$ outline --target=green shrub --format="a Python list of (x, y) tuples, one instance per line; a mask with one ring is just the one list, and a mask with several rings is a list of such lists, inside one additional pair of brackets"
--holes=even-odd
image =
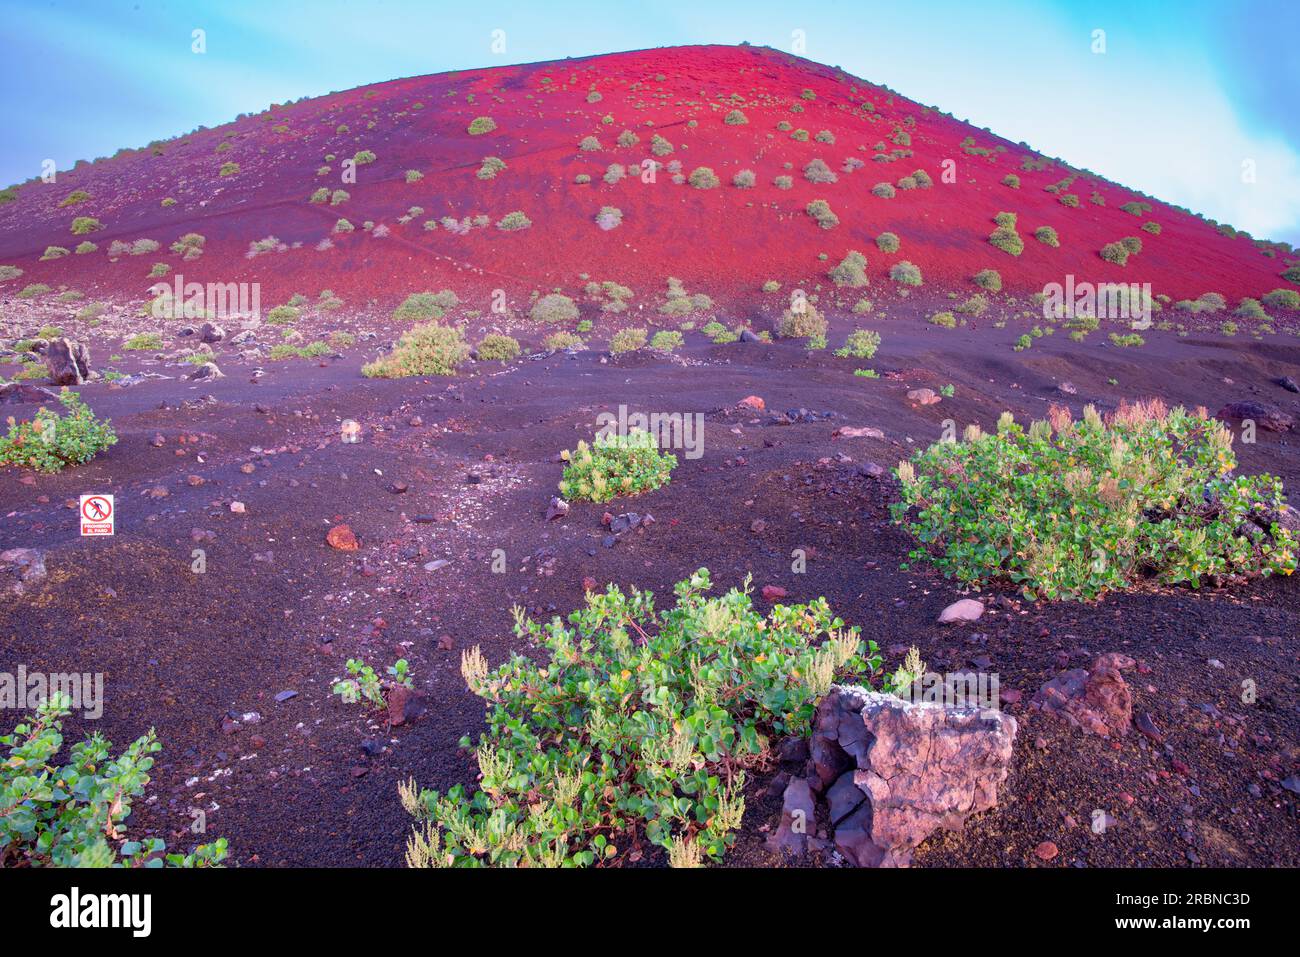
[[(61, 471), (66, 466), (83, 464), (118, 441), (110, 422), (97, 418), (76, 392), (65, 389), (59, 393), (59, 400), (68, 413), (61, 416), (44, 407), (39, 408), (31, 420), (18, 422), (10, 416), (8, 435), (0, 438), (0, 464), (17, 466), (52, 473)], [(4, 792), (0, 790), (1, 807), (11, 804)], [(4, 814), (0, 814), (0, 835), (3, 835), (6, 822)]]
[(1145, 339), (1137, 333), (1122, 334), (1114, 333), (1109, 333), (1109, 339), (1113, 345), (1123, 348), (1138, 347), (1145, 345)]
[(300, 316), (300, 310), (296, 307), (291, 305), (283, 304), (275, 307), (270, 310), (267, 315), (267, 322), (272, 324), (283, 325), (293, 324)]
[(477, 347), (476, 353), (478, 361), (495, 361), (508, 362), (518, 358), (521, 353), (521, 347), (517, 340), (507, 335), (495, 334), (489, 334), (482, 339)]
[(69, 193), (64, 199), (59, 202), (58, 207), (63, 208), (78, 205), (91, 199), (91, 195), (86, 191), (81, 189), (77, 189)]
[(1147, 221), (1142, 224), (1141, 229), (1153, 235), (1160, 235), (1162, 228), (1160, 224), (1154, 221)]
[(923, 283), (921, 269), (909, 261), (901, 261), (892, 266), (890, 272), (890, 279), (902, 285), (912, 287), (920, 287)]
[(980, 287), (993, 292), (1001, 291), (1002, 286), (1002, 280), (998, 271), (991, 269), (983, 269), (974, 275), (973, 282)]
[(692, 866), (722, 858), (743, 818), (744, 769), (769, 763), (777, 738), (808, 735), (816, 704), (839, 674), (868, 675), (880, 666), (875, 644), (869, 643), (865, 660), (857, 629), (845, 629), (822, 597), (807, 605), (774, 607), (766, 618), (756, 612), (746, 589), (710, 599), (708, 570), (703, 568), (674, 588), (676, 604), (656, 613), (652, 595), (635, 590), (628, 596), (611, 584), (603, 594), (588, 593), (585, 608), (544, 628), (516, 611), (516, 635), (542, 654), (516, 655), (492, 672), (478, 647), (462, 655), (462, 673), (471, 691), (489, 702), (488, 729), (478, 742), (479, 789), (471, 798), (459, 784), (446, 795), (404, 786), (402, 804), (420, 821), (408, 844), (407, 861), (414, 866), (578, 866), (618, 861), (644, 837), (665, 850), (672, 866)]
[(40, 258), (41, 261), (46, 261), (61, 258), (70, 254), (70, 250), (64, 247), (51, 245), (47, 247)]
[(616, 141), (618, 146), (625, 148), (630, 148), (636, 145), (640, 141), (640, 137), (634, 132), (630, 130), (624, 130), (619, 135)]
[(1143, 247), (1141, 239), (1135, 236), (1129, 236), (1120, 240), (1121, 245), (1123, 245), (1130, 255), (1134, 255), (1140, 253)]
[(989, 307), (988, 299), (981, 293), (977, 293), (970, 297), (955, 308), (957, 312), (968, 315), (980, 316), (984, 314)]
[(166, 842), (156, 838), (123, 840), (135, 800), (144, 795), (159, 745), (152, 729), (115, 758), (111, 757), (112, 744), (98, 732), (72, 747), (67, 765), (57, 761), (64, 742), (62, 724), (71, 712), (71, 700), (65, 692), (55, 691), (27, 718), (16, 725), (12, 733), (0, 737), (0, 744), (9, 750), (7, 760), (0, 764), (0, 856), (10, 866), (67, 868), (161, 866), (190, 867), (220, 866), (228, 854), (225, 838), (198, 846), (190, 854), (165, 854)]
[(1010, 226), (999, 225), (990, 235), (989, 242), (997, 248), (1014, 256), (1018, 256), (1023, 252), (1024, 246), (1023, 240), (1014, 228), (1014, 225)]
[(800, 142), (807, 142), (809, 138), (808, 130), (800, 128), (792, 131), (790, 135), (790, 139)]
[(512, 211), (504, 216), (496, 223), (496, 227), (503, 231), (516, 231), (529, 228), (532, 224), (526, 215), (521, 211)]
[(821, 158), (814, 158), (802, 168), (804, 175), (808, 182), (815, 184), (835, 183), (838, 177)]
[(74, 218), (72, 222), (70, 229), (74, 235), (84, 235), (98, 230), (103, 228), (103, 224), (96, 218), (84, 216)]
[(1268, 320), (1268, 316), (1258, 299), (1246, 297), (1241, 299), (1237, 308), (1234, 314), (1240, 317), (1258, 320)]
[(76, 246), (73, 253), (80, 255), (88, 254), (97, 251), (98, 247), (95, 243), (88, 241), (83, 241)]
[(123, 342), (122, 349), (130, 351), (158, 351), (162, 349), (164, 344), (161, 335), (155, 332), (137, 333)]
[(900, 249), (901, 244), (898, 236), (891, 232), (883, 232), (876, 239), (876, 245), (882, 252), (890, 254), (895, 253)]
[(793, 178), (787, 175), (780, 175), (774, 178), (773, 183), (778, 189), (787, 190), (791, 189), (793, 185)]
[(420, 171), (415, 169), (407, 169), (404, 174), (404, 178), (406, 183), (410, 184), (418, 182), (424, 178), (424, 174)]
[(1290, 289), (1278, 288), (1266, 294), (1261, 297), (1263, 303), (1271, 307), (1291, 310), (1300, 309), (1300, 293)]
[(219, 176), (224, 178), (235, 175), (240, 171), (240, 164), (233, 162), (226, 162), (219, 168)]
[(1121, 242), (1113, 242), (1107, 244), (1101, 249), (1100, 254), (1102, 259), (1121, 266), (1125, 265), (1130, 254), (1128, 248)]
[(1049, 226), (1040, 226), (1035, 231), (1035, 238), (1041, 243), (1055, 248), (1060, 246), (1059, 238), (1055, 229)]
[(610, 341), (610, 351), (614, 354), (618, 354), (637, 350), (647, 345), (648, 331), (643, 328), (626, 328), (617, 331)]
[(768, 280), (763, 283), (762, 290), (766, 293), (773, 293), (779, 291), (780, 287), (780, 283), (774, 280)]
[(490, 180), (495, 178), (497, 173), (507, 168), (507, 164), (497, 156), (487, 156), (481, 161), (481, 165), (476, 174), (476, 177), (481, 180)]
[(929, 317), (929, 323), (935, 325), (945, 328), (952, 329), (957, 326), (957, 321), (952, 312), (947, 311), (943, 311), (934, 314)]
[(467, 132), (471, 135), (482, 135), (491, 132), (497, 128), (495, 121), (489, 117), (481, 116), (476, 118), (469, 124)]
[(890, 199), (895, 198), (896, 192), (895, 187), (887, 182), (880, 182), (875, 185), (871, 191), (876, 197)]
[(1121, 205), (1119, 209), (1135, 216), (1141, 217), (1146, 212), (1150, 211), (1152, 207), (1149, 203), (1134, 201), (1130, 201)]
[(867, 260), (863, 254), (855, 250), (849, 250), (841, 262), (830, 270), (828, 274), (836, 286), (854, 288), (866, 286), (869, 282), (866, 272)]
[(350, 199), (350, 193), (342, 189), (335, 189), (330, 195), (330, 205), (335, 206), (339, 205)]
[(32, 283), (24, 287), (17, 295), (18, 298), (27, 299), (33, 298), (47, 294), (52, 291), (49, 285), (42, 283)]
[(541, 297), (533, 305), (530, 311), (530, 317), (533, 321), (545, 324), (566, 324), (576, 321), (579, 315), (578, 307), (570, 297), (557, 293), (552, 293)]
[(21, 268), (11, 265), (0, 265), (0, 281), (6, 281), (20, 277), (24, 272)]
[(881, 338), (879, 334), (871, 330), (855, 329), (848, 337), (843, 347), (835, 352), (835, 356), (843, 358), (850, 357), (866, 359), (873, 358), (881, 342)]
[(362, 367), (362, 374), (368, 377), (391, 378), (424, 375), (454, 375), (459, 367), (468, 357), (470, 351), (459, 328), (438, 325), (435, 321), (416, 325), (402, 335), (391, 352)]
[(733, 177), (733, 186), (740, 188), (753, 188), (756, 182), (756, 175), (752, 170), (744, 169), (737, 172)]
[(737, 109), (729, 112), (724, 118), (724, 122), (728, 125), (746, 125), (749, 121), (743, 112)]
[(674, 330), (662, 330), (655, 333), (650, 342), (651, 348), (662, 352), (673, 352), (684, 344), (684, 338), (681, 332)]
[(818, 336), (824, 337), (828, 329), (828, 323), (811, 302), (801, 302), (802, 309), (797, 310), (792, 307), (785, 309), (775, 324), (775, 334), (782, 338), (810, 338)]
[[(1280, 480), (1268, 475), (1228, 477), (1236, 466), (1230, 431), (1219, 422), (1154, 402), (1121, 406), (1107, 423), (1089, 405), (1081, 421), (1072, 421), (1068, 409), (1052, 408), (1049, 421), (1035, 422), (1026, 432), (1004, 413), (995, 434), (968, 433), (966, 442), (936, 444), (897, 468), (903, 498), (892, 513), (922, 544), (911, 557), (932, 562), (946, 574), (967, 582), (1013, 581), (1030, 598), (1093, 599), (1107, 591), (1133, 588), (1148, 569), (1164, 584), (1198, 584), (1205, 576), (1291, 574), (1296, 563), (1294, 536), (1266, 520), (1279, 512), (1284, 500)], [(1258, 536), (1248, 533), (1253, 519), (1267, 523)]]
[(585, 349), (585, 344), (579, 336), (565, 331), (557, 331), (547, 336), (543, 342), (543, 347), (550, 351), (562, 351), (572, 349)]
[(1020, 178), (1016, 174), (1012, 173), (1007, 175), (1001, 180), (1002, 184), (1015, 189), (1019, 189), (1021, 184)]
[(712, 189), (720, 186), (720, 181), (712, 169), (708, 167), (698, 167), (693, 170), (689, 176), (688, 181), (691, 186), (697, 189)]
[(634, 496), (670, 483), (671, 472), (677, 465), (676, 456), (659, 452), (652, 434), (632, 428), (625, 437), (614, 434), (598, 435), (590, 446), (581, 440), (574, 451), (562, 451), (561, 456), (566, 463), (559, 488), (564, 498), (603, 502), (619, 497)]
[(825, 200), (817, 199), (807, 204), (806, 211), (818, 224), (822, 229), (832, 229), (839, 225), (839, 219)]
[(653, 154), (661, 157), (669, 154), (674, 151), (674, 147), (672, 143), (658, 133), (652, 136), (650, 149)]

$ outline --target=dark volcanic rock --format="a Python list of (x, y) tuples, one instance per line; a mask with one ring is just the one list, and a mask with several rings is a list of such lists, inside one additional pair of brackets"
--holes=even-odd
[(46, 363), (51, 381), (56, 385), (79, 385), (91, 378), (89, 349), (84, 344), (65, 338), (57, 338), (50, 341), (45, 354)]

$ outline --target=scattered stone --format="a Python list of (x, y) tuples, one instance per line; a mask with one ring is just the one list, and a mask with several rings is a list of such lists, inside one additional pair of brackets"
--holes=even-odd
[(388, 687), (386, 693), (389, 724), (394, 727), (413, 721), (428, 709), (423, 695), (403, 685), (393, 684)]
[(1290, 430), (1293, 425), (1293, 418), (1276, 406), (1251, 400), (1227, 404), (1216, 413), (1216, 417), (1222, 419), (1252, 420), (1261, 428), (1269, 431), (1280, 432)]
[(765, 408), (765, 403), (763, 399), (755, 395), (750, 395), (740, 401), (738, 404), (741, 407), (749, 408), (755, 411), (763, 411)]
[(873, 427), (861, 427), (843, 426), (832, 432), (832, 439), (839, 438), (859, 438), (884, 439), (884, 434), (880, 429)]
[(1077, 394), (1077, 389), (1070, 381), (1062, 381), (1057, 387), (1058, 391), (1064, 395), (1072, 396)]
[(858, 474), (871, 479), (881, 479), (886, 473), (886, 469), (875, 462), (867, 462), (858, 467)]
[(793, 778), (784, 792), (781, 821), (776, 832), (768, 838), (767, 845), (774, 854), (785, 850), (798, 856), (806, 852), (808, 841), (808, 832), (815, 824), (815, 802), (812, 790), (804, 778)]
[(764, 586), (761, 590), (762, 597), (769, 602), (785, 598), (788, 592), (783, 587), (769, 584)]
[(211, 322), (204, 322), (199, 329), (199, 334), (202, 342), (209, 344), (219, 342), (225, 338), (226, 333), (222, 327)]
[(211, 380), (224, 377), (224, 374), (214, 362), (205, 362), (186, 377), (191, 380)]
[(246, 507), (244, 503), (240, 501), (232, 501), (229, 506), (230, 512), (237, 514), (244, 514), (246, 511)]
[(570, 510), (570, 506), (568, 502), (557, 496), (551, 498), (544, 520), (549, 521), (566, 516)]
[(979, 601), (967, 598), (958, 600), (944, 608), (938, 619), (938, 623), (945, 624), (976, 621), (984, 614), (985, 606)]
[(1126, 655), (1100, 655), (1091, 670), (1075, 669), (1063, 672), (1043, 685), (1031, 701), (1031, 708), (1060, 716), (1074, 726), (1103, 738), (1126, 735), (1132, 723), (1132, 696), (1128, 685), (1120, 673), (1122, 668), (1132, 667), (1133, 660)]
[(1280, 386), (1286, 390), (1293, 393), (1300, 393), (1300, 385), (1290, 376), (1284, 376), (1274, 381)]
[(1158, 744), (1164, 742), (1164, 734), (1160, 731), (1153, 718), (1149, 713), (1143, 712), (1134, 719), (1134, 725), (1140, 733)]
[(58, 400), (58, 394), (48, 389), (27, 383), (11, 382), (0, 386), (0, 404), (38, 403)]
[(276, 694), (274, 700), (278, 703), (283, 703), (299, 695), (296, 690), (285, 690)]
[(1007, 777), (1017, 725), (1015, 718), (999, 712), (974, 708), (949, 708), (937, 703), (914, 703), (859, 687), (833, 686), (818, 706), (810, 749), (816, 780), (833, 786), (826, 793), (832, 816), (845, 815), (834, 827), (834, 843), (842, 855), (856, 866), (908, 866), (913, 849), (937, 829), (959, 830), (968, 817), (997, 805), (997, 787)]
[(926, 406), (935, 404), (941, 401), (941, 397), (931, 389), (926, 388), (911, 389), (907, 394), (908, 401), (915, 405)]
[(439, 559), (427, 563), (423, 566), (426, 571), (433, 572), (438, 570), (450, 564), (450, 561), (446, 559)]
[(1035, 847), (1034, 853), (1039, 859), (1046, 862), (1055, 859), (1059, 853), (1058, 847), (1052, 841), (1044, 841)]
[(329, 545), (337, 550), (350, 551), (359, 550), (359, 541), (348, 524), (342, 524), (334, 527), (327, 533), (326, 540)]
[(409, 484), (403, 481), (395, 481), (389, 485), (389, 491), (395, 494), (405, 494), (409, 489)]

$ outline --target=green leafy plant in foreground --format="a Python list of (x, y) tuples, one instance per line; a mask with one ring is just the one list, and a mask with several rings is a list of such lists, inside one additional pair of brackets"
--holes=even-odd
[(0, 465), (13, 465), (53, 473), (71, 465), (83, 464), (118, 441), (110, 422), (97, 418), (76, 392), (65, 389), (59, 394), (59, 400), (69, 413), (63, 417), (44, 407), (39, 408), (32, 419), (19, 422), (12, 416), (8, 417), (9, 434), (0, 438)]
[(1295, 571), (1297, 546), (1294, 534), (1279, 525), (1285, 500), (1280, 479), (1269, 475), (1229, 476), (1236, 466), (1230, 430), (1201, 411), (1168, 410), (1157, 400), (1119, 407), (1106, 421), (1089, 405), (1082, 420), (1073, 420), (1068, 409), (1052, 407), (1048, 420), (1036, 421), (1025, 431), (1005, 412), (994, 435), (970, 426), (963, 442), (935, 444), (897, 467), (903, 500), (892, 506), (893, 516), (922, 543), (910, 557), (931, 561), (946, 574), (971, 583), (1010, 578), (1030, 598), (1085, 600), (1136, 586), (1147, 573), (1162, 583), (1198, 585), (1204, 577), (1239, 578)]
[(604, 502), (620, 496), (633, 496), (668, 484), (677, 462), (676, 456), (660, 452), (652, 435), (644, 430), (630, 429), (627, 435), (610, 434), (597, 436), (590, 446), (580, 439), (575, 450), (562, 452), (561, 457), (567, 463), (558, 487), (565, 498)]
[[(384, 708), (387, 702), (385, 691), (385, 679), (381, 679), (377, 672), (362, 660), (349, 658), (346, 664), (347, 671), (350, 677), (337, 681), (331, 686), (332, 693), (338, 695), (347, 705), (363, 701), (376, 708)], [(400, 685), (407, 688), (413, 687), (407, 659), (400, 659), (386, 669), (388, 685)]]
[(720, 859), (732, 843), (744, 810), (745, 771), (771, 766), (774, 737), (808, 734), (816, 703), (839, 675), (871, 675), (881, 664), (873, 641), (864, 649), (856, 628), (846, 629), (823, 598), (797, 606), (775, 605), (766, 617), (755, 611), (746, 586), (712, 598), (707, 568), (674, 586), (676, 604), (656, 613), (652, 594), (609, 586), (604, 593), (588, 592), (584, 608), (542, 626), (515, 609), (515, 634), (537, 645), (539, 662), (517, 653), (493, 671), (477, 646), (462, 655), (462, 673), (470, 690), (487, 702), (487, 731), (478, 739), (479, 789), (471, 796), (458, 784), (445, 795), (407, 783), (400, 790), (403, 805), (419, 821), (407, 846), (410, 866), (574, 866), (621, 862), (644, 839), (666, 850), (674, 867)]
[(70, 713), (70, 698), (58, 691), (8, 735), (0, 736), (0, 744), (7, 749), (7, 759), (0, 764), (0, 866), (55, 867), (194, 867), (219, 866), (228, 854), (225, 838), (198, 847), (190, 854), (166, 854), (162, 839), (126, 840), (122, 826), (130, 816), (133, 801), (144, 793), (156, 752), (162, 749), (152, 729), (132, 743), (118, 758), (110, 758), (111, 744), (98, 733), (72, 747), (67, 765), (58, 763), (57, 756), (63, 746), (62, 722)]

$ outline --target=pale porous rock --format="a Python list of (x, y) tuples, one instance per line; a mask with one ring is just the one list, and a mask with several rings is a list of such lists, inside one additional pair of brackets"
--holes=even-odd
[(984, 614), (985, 606), (980, 602), (973, 599), (961, 599), (944, 608), (938, 619), (939, 623), (946, 624), (976, 621)]
[(44, 550), (19, 547), (0, 552), (0, 590), (16, 595), (22, 595), (32, 586), (38, 585), (47, 578)]
[(960, 830), (969, 816), (990, 809), (997, 804), (997, 790), (1008, 774), (1017, 725), (1015, 718), (997, 711), (977, 708), (946, 708), (936, 703), (915, 703), (860, 687), (834, 685), (818, 706), (810, 749), (813, 774), (809, 783), (825, 792), (836, 849), (855, 866), (908, 866), (914, 849), (937, 829)]
[(1031, 708), (1062, 717), (1075, 727), (1104, 738), (1127, 735), (1132, 723), (1132, 693), (1121, 672), (1133, 668), (1136, 664), (1130, 656), (1110, 652), (1097, 658), (1092, 669), (1074, 669), (1063, 672), (1043, 685), (1031, 701)]

